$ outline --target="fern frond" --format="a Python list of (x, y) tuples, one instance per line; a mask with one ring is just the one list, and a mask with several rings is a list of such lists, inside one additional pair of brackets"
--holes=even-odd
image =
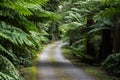
[(1, 72), (0, 73), (0, 80), (16, 80), (14, 78), (8, 75)]
[(118, 8), (111, 7), (109, 8), (105, 8), (105, 10), (103, 10), (98, 14), (102, 17), (107, 17), (105, 18), (113, 17), (111, 18), (115, 17), (113, 18), (120, 16), (119, 13), (120, 15), (120, 9)]
[[(107, 29), (110, 30), (112, 29), (113, 23), (112, 19), (108, 18), (104, 18), (100, 16), (100, 18), (93, 19), (97, 22), (93, 25), (89, 27), (93, 28), (88, 32), (88, 34), (96, 32)], [(110, 26), (111, 26), (111, 27), (110, 28)]]
[[(15, 67), (8, 59), (5, 57), (4, 56), (0, 55), (0, 68), (2, 69), (0, 70), (1, 72), (0, 72), (1, 75), (3, 75), (2, 78), (4, 77), (9, 79), (6, 79), (6, 80), (9, 80), (10, 77), (13, 78), (13, 80), (20, 80), (20, 76), (17, 69)], [(8, 76), (11, 76), (8, 78)], [(3, 80), (5, 80), (4, 78)], [(4, 75), (4, 74), (6, 74)], [(1, 78), (1, 76), (0, 77)], [(4, 66), (3, 65), (4, 65)], [(7, 76), (8, 75), (8, 76)]]
[(0, 44), (0, 51), (5, 52), (3, 53), (9, 56), (14, 60), (17, 60), (17, 57), (12, 53), (6, 49)]
[(66, 32), (69, 30), (73, 30), (77, 28), (78, 27), (82, 26), (83, 24), (75, 22), (71, 22), (71, 23), (61, 25), (59, 28), (61, 31)]
[(18, 0), (14, 1), (6, 0), (5, 1), (3, 0), (0, 4), (0, 5), (13, 9), (19, 13), (23, 15), (29, 16), (27, 15), (32, 15), (31, 11), (28, 9), (33, 8), (40, 5), (44, 4), (47, 0), (33, 0), (35, 1), (27, 0), (29, 1), (22, 0)]
[(105, 5), (113, 7), (114, 5), (114, 7), (117, 6), (115, 7), (120, 7), (120, 0), (100, 0), (103, 4), (104, 5)]
[(109, 29), (110, 31), (110, 28), (108, 27), (97, 27), (99, 28), (95, 28), (89, 31), (88, 34), (97, 32), (105, 29)]
[(46, 11), (40, 7), (39, 6), (39, 10), (38, 8), (34, 9), (30, 9), (33, 15), (29, 16), (27, 16), (27, 19), (31, 20), (30, 21), (43, 22), (44, 22), (52, 20), (57, 20), (61, 18), (62, 17), (58, 14), (52, 13), (54, 12)]
[(76, 22), (80, 22), (81, 15), (77, 12), (73, 11), (67, 11), (66, 13), (67, 17), (66, 15), (65, 18), (70, 19), (72, 19), (76, 21)]
[(49, 0), (33, 0), (35, 1), (31, 0), (23, 0), (28, 3), (37, 4), (41, 5), (47, 2)]
[(20, 45), (26, 45), (24, 44), (31, 46), (33, 46), (33, 43), (28, 39), (28, 35), (23, 31), (21, 29), (5, 24), (7, 23), (1, 22), (0, 23), (1, 25), (0, 30), (2, 34), (1, 36), (0, 34), (1, 37), (13, 43), (13, 44)]
[(11, 54), (3, 47), (0, 43), (0, 51), (7, 52), (5, 53)]
[[(15, 26), (16, 27), (18, 27), (22, 29), (23, 30), (27, 31), (32, 30), (37, 31), (37, 29), (35, 25), (24, 17), (24, 16), (19, 14), (19, 13), (14, 10), (10, 8), (0, 6), (0, 20), (4, 21), (5, 22)], [(6, 18), (7, 18), (7, 19), (6, 20)]]

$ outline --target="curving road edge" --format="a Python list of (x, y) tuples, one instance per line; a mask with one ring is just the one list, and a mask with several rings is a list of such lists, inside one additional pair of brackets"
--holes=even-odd
[(37, 64), (37, 68), (38, 72), (37, 76), (37, 80), (96, 80), (90, 76), (83, 71), (82, 69), (78, 68), (75, 66), (68, 60), (62, 55), (61, 51), (61, 47), (66, 44), (68, 43), (64, 43), (61, 41), (57, 41), (59, 42), (55, 42), (51, 44), (50, 44), (46, 47), (45, 48), (42, 53), (42, 54), (39, 55), (39, 58)]

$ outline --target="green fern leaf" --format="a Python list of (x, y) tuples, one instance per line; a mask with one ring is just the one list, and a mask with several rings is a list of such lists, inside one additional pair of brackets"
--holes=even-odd
[(28, 34), (25, 33), (25, 32), (18, 28), (8, 25), (3, 22), (0, 22), (1, 26), (0, 28), (1, 32), (1, 35), (0, 36), (5, 39), (13, 43), (13, 44), (20, 45), (18, 44), (23, 45), (34, 46), (34, 45), (28, 38)]
[(16, 80), (14, 78), (1, 72), (0, 73), (0, 80)]

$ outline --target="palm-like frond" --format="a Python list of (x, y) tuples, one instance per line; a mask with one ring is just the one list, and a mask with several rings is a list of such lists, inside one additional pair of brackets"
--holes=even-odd
[(73, 3), (76, 7), (77, 5), (79, 9), (79, 13), (83, 15), (87, 15), (94, 14), (99, 11), (100, 11), (99, 7), (101, 6), (101, 2), (98, 0), (87, 0), (85, 1), (78, 1), (74, 3)]
[(105, 17), (108, 18), (114, 18), (119, 17), (120, 11), (120, 0), (99, 0), (101, 4), (101, 8), (100, 6), (101, 10), (98, 14), (102, 17), (105, 18)]
[[(2, 80), (23, 80), (19, 78), (21, 77), (20, 76), (17, 69), (15, 67), (7, 58), (1, 55), (0, 54), (0, 68), (1, 68), (0, 73), (0, 79)], [(5, 65), (3, 66), (1, 66), (1, 65)], [(1, 79), (1, 78), (2, 78), (3, 79)]]
[(33, 43), (28, 39), (28, 35), (23, 31), (21, 29), (5, 24), (7, 23), (1, 22), (0, 21), (1, 26), (0, 24), (0, 32), (1, 30), (0, 34), (1, 33), (0, 37), (1, 35), (2, 39), (5, 39), (13, 43), (14, 44), (18, 45), (22, 45), (27, 44), (25, 45), (33, 46)]
[(111, 17), (112, 18), (120, 17), (119, 13), (120, 15), (120, 9), (118, 8), (111, 7), (109, 8), (105, 8), (105, 10), (103, 10), (99, 13), (98, 13), (102, 18), (106, 18), (104, 17), (109, 18)]
[(81, 16), (78, 12), (72, 11), (67, 11), (66, 14), (68, 16), (65, 16), (65, 19), (69, 19), (73, 20), (77, 22), (80, 22)]
[(37, 6), (40, 8), (30, 9), (30, 11), (31, 11), (33, 15), (29, 16), (27, 16), (27, 20), (28, 19), (32, 21), (39, 22), (44, 22), (52, 20), (55, 20), (61, 18), (61, 16), (52, 12), (48, 11), (45, 10), (40, 7), (42, 6)]
[(15, 26), (16, 27), (18, 27), (22, 29), (23, 30), (27, 31), (32, 30), (37, 31), (37, 29), (35, 25), (28, 20), (22, 15), (21, 15), (17, 12), (14, 10), (13, 9), (1, 6), (0, 7), (0, 20), (1, 20), (5, 22)]
[(27, 0), (29, 1), (25, 0), (27, 1), (23, 0), (18, 0), (14, 1), (14, 0), (13, 1), (9, 0), (3, 0), (0, 4), (0, 5), (13, 9), (19, 13), (23, 15), (32, 15), (31, 11), (28, 9), (35, 8), (40, 5), (44, 4), (47, 0), (33, 0), (35, 1)]
[(73, 30), (81, 26), (83, 26), (83, 24), (75, 22), (71, 22), (71, 23), (61, 25), (59, 28), (62, 32), (67, 32), (69, 30)]
[(0, 43), (0, 51), (1, 51), (5, 52), (9, 54), (9, 53)]
[(0, 73), (0, 79), (2, 80), (6, 79), (4, 80), (16, 80), (14, 78), (8, 75), (1, 72)]
[(111, 6), (114, 7), (112, 6), (120, 7), (120, 0), (99, 0), (103, 3), (103, 5)]

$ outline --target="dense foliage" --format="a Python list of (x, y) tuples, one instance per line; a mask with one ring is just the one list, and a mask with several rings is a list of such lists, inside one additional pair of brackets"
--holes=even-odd
[[(120, 9), (120, 0), (33, 0), (35, 1), (29, 0), (1, 0), (0, 5), (0, 80), (22, 80), (21, 76), (19, 75), (19, 71), (22, 67), (26, 67), (31, 65), (32, 60), (36, 57), (36, 51), (40, 49), (41, 48), (43, 43), (47, 43), (53, 40), (57, 40), (61, 38), (61, 36), (64, 41), (68, 41), (70, 43), (69, 48), (71, 51), (73, 56), (76, 57), (82, 61), (86, 62), (90, 64), (97, 64), (102, 65), (99, 63), (103, 63), (103, 65), (104, 69), (111, 73), (115, 75), (119, 75), (120, 69), (119, 70), (120, 65), (118, 64), (120, 60), (119, 61), (120, 43)], [(115, 68), (118, 67), (117, 69)]]
[[(73, 56), (74, 56), (87, 63), (92, 64), (97, 63), (97, 65), (102, 62), (110, 55), (114, 53), (114, 54), (118, 54), (120, 51), (120, 29), (119, 22), (120, 24), (120, 0), (80, 0), (67, 0), (62, 3), (60, 8), (61, 12), (61, 14), (63, 17), (62, 23), (61, 24), (59, 28), (62, 33), (63, 40), (69, 41), (70, 45), (70, 47), (69, 47), (72, 51)], [(120, 67), (120, 65), (116, 65), (116, 63), (112, 63), (111, 65), (114, 65), (114, 67)], [(114, 72), (111, 69), (111, 73), (113, 72), (113, 74), (119, 72), (120, 72), (120, 70)], [(108, 69), (110, 64), (106, 66), (105, 65), (105, 69)], [(111, 60), (110, 58), (109, 60)], [(106, 64), (106, 61), (105, 62)]]
[(0, 75), (0, 79), (3, 80), (23, 80), (20, 76), (18, 71), (10, 61), (6, 58), (0, 55), (0, 66), (1, 64), (0, 68), (1, 70)]
[[(59, 27), (61, 16), (59, 15), (57, 15), (58, 19), (57, 21), (55, 20), (52, 21), (48, 24), (47, 25), (48, 28), (47, 33), (49, 34), (48, 38), (52, 41), (59, 40), (60, 38), (60, 32), (58, 27)], [(51, 11), (57, 14), (59, 14), (59, 5), (65, 0), (50, 0), (46, 3), (48, 4), (46, 4), (42, 7), (46, 10)]]
[(44, 10), (42, 7), (47, 1), (48, 0), (33, 0), (35, 1), (27, 0), (2, 0), (0, 3), (0, 80), (22, 80), (22, 79), (19, 74), (19, 71), (16, 69), (19, 69), (23, 67), (26, 67), (31, 65), (32, 61), (36, 56), (36, 51), (40, 49), (38, 48), (42, 48), (42, 44), (45, 43), (47, 43), (49, 41), (47, 37), (48, 35), (48, 33), (46, 32), (48, 29), (45, 25), (51, 21), (55, 20), (58, 18), (56, 14), (52, 12)]
[(120, 53), (116, 54), (113, 54), (109, 55), (105, 61), (104, 60), (103, 67), (110, 73), (108, 74), (112, 74), (118, 76), (120, 75), (120, 63), (119, 65), (120, 61)]

